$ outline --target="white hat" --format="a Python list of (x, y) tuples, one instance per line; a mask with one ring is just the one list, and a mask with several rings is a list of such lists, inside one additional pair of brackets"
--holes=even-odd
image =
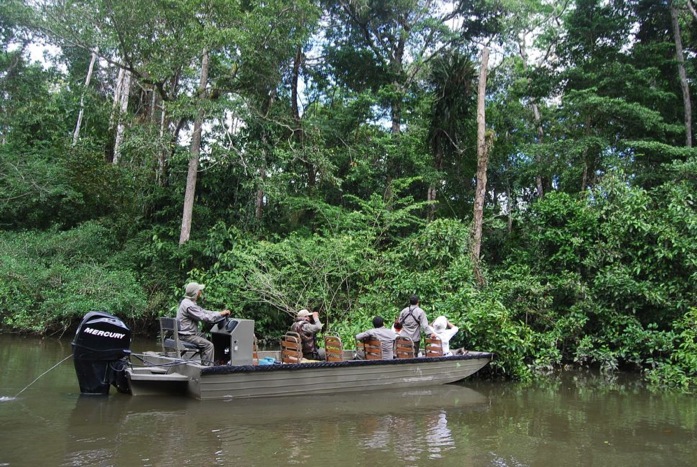
[(447, 318), (444, 316), (438, 316), (440, 317), (436, 318), (432, 325), (434, 331), (437, 333), (443, 332), (447, 327)]
[(306, 309), (302, 309), (297, 313), (297, 317), (303, 317), (301, 318), (308, 317), (312, 314)]

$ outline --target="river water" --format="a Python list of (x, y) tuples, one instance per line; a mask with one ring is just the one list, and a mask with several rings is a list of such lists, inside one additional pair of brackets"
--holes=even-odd
[[(472, 380), (459, 384), (407, 391), (283, 399), (203, 402), (183, 398), (133, 397), (113, 392), (109, 397), (81, 397), (70, 357), (27, 387), (33, 380), (71, 354), (70, 340), (24, 338), (0, 336), (0, 466), (114, 466), (219, 465), (267, 466), (278, 465), (473, 466), (697, 466), (697, 405), (693, 396), (672, 394), (650, 394), (635, 376), (621, 375), (611, 380), (589, 373), (571, 372), (530, 385)], [(155, 341), (134, 343), (133, 350), (156, 349)]]

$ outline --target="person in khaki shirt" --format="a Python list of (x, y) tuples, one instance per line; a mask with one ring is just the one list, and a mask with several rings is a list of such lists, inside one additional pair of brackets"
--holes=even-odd
[(179, 306), (177, 313), (177, 319), (179, 323), (179, 338), (184, 341), (189, 342), (202, 349), (202, 363), (205, 365), (212, 365), (214, 356), (214, 346), (209, 340), (205, 338), (203, 333), (198, 330), (198, 322), (213, 323), (218, 321), (223, 317), (230, 315), (230, 310), (226, 309), (219, 312), (215, 312), (204, 309), (196, 303), (200, 298), (205, 285), (194, 282), (185, 285), (185, 295)]
[(433, 329), (429, 325), (426, 313), (419, 307), (419, 297), (416, 295), (411, 295), (409, 304), (406, 308), (402, 309), (398, 317), (398, 321), (404, 326), (400, 334), (408, 337), (413, 341), (415, 351), (414, 355), (418, 357), (419, 353), (421, 336), (422, 332), (427, 336), (433, 333)]

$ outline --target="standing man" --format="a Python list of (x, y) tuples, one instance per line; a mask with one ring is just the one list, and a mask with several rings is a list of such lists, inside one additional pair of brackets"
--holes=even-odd
[(323, 325), (319, 319), (317, 310), (311, 314), (307, 309), (302, 309), (297, 313), (295, 321), (291, 326), (291, 331), (295, 332), (299, 334), (302, 342), (303, 353), (303, 357), (310, 360), (325, 360), (324, 349), (317, 347), (316, 334), (322, 329)]
[(414, 344), (415, 356), (416, 358), (419, 354), (421, 335), (422, 330), (425, 335), (429, 335), (433, 333), (432, 329), (429, 325), (425, 312), (419, 306), (419, 297), (413, 294), (410, 298), (409, 306), (401, 310), (398, 320), (403, 326), (401, 334), (411, 338)]
[(397, 336), (397, 334), (391, 329), (385, 328), (383, 318), (379, 316), (375, 316), (372, 321), (373, 329), (362, 332), (356, 335), (356, 340), (361, 341), (366, 338), (371, 337), (375, 337), (380, 341), (383, 359), (392, 360), (394, 357), (394, 342)]
[(212, 343), (204, 337), (204, 333), (200, 332), (198, 328), (198, 322), (213, 323), (219, 321), (222, 317), (230, 315), (230, 310), (226, 309), (220, 312), (214, 312), (203, 309), (197, 303), (205, 286), (195, 282), (191, 282), (185, 286), (185, 295), (179, 306), (177, 313), (177, 319), (179, 323), (179, 336), (181, 340), (192, 343), (202, 349), (202, 365), (212, 365), (214, 356), (214, 347)]

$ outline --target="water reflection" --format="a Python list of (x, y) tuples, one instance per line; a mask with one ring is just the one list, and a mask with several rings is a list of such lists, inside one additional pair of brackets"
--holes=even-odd
[[(489, 402), (483, 395), (469, 388), (460, 386), (438, 386), (424, 390), (326, 396), (200, 402), (180, 398), (115, 396), (107, 398), (81, 396), (77, 400), (70, 418), (64, 465), (95, 465), (118, 459), (129, 463), (159, 465), (166, 463), (169, 457), (210, 464), (235, 462), (247, 465), (261, 465), (259, 460), (276, 461), (284, 460), (291, 464), (315, 463), (320, 458), (331, 461), (333, 455), (344, 456), (347, 439), (357, 447), (353, 455), (371, 455), (372, 450), (411, 463), (423, 458), (439, 459), (445, 450), (454, 448), (454, 442), (447, 424), (447, 408), (461, 412), (485, 409)], [(141, 446), (145, 441), (157, 444), (158, 455), (151, 449), (122, 451), (122, 446)], [(279, 436), (272, 446), (267, 443), (271, 432)]]
[(395, 457), (405, 462), (416, 462), (422, 455), (427, 454), (427, 459), (438, 459), (443, 458), (446, 452), (455, 448), (455, 444), (451, 431), (448, 427), (447, 414), (445, 410), (436, 410), (431, 413), (424, 413), (422, 418), (416, 418), (409, 415), (397, 415), (371, 416), (363, 418), (358, 424), (357, 428), (359, 432), (358, 440), (365, 449), (386, 450), (392, 449)]

